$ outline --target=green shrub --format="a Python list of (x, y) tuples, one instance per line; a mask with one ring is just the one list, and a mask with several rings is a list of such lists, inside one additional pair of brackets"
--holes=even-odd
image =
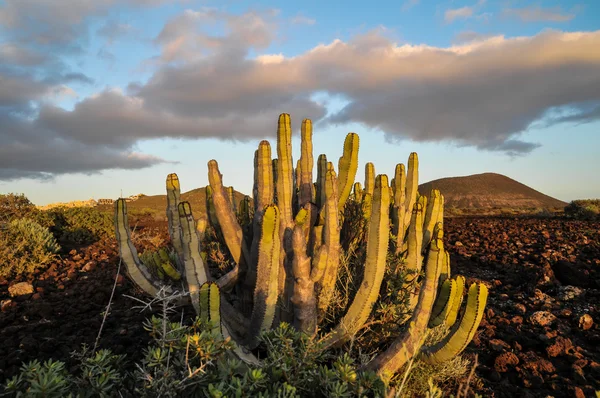
[(18, 194), (10, 193), (8, 194), (0, 194), (0, 222), (8, 222), (15, 218), (22, 218), (28, 216), (37, 211), (35, 205), (29, 201), (29, 199), (23, 194)]
[(33, 273), (35, 269), (44, 267), (55, 259), (57, 251), (61, 250), (54, 237), (47, 228), (30, 219), (24, 218), (22, 219), (14, 219), (3, 227), (3, 232), (0, 237), (0, 277), (9, 278), (14, 276)]
[(35, 214), (35, 218), (38, 223), (49, 228), (59, 242), (64, 245), (77, 244), (75, 245), (89, 244), (106, 237), (110, 237), (114, 236), (114, 226), (112, 216), (106, 213), (101, 212), (94, 208), (90, 207), (75, 207), (69, 208), (63, 207), (59, 207), (43, 211), (40, 211)]
[(575, 200), (569, 203), (564, 209), (565, 215), (572, 217), (577, 219), (588, 220), (600, 219), (600, 199), (588, 199), (584, 200)]

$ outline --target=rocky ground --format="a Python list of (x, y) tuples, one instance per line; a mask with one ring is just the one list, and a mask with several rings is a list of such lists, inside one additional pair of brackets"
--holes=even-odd
[[(486, 313), (476, 336), (466, 352), (479, 354), (479, 365), (475, 373), (483, 380), (485, 396), (506, 397), (593, 397), (600, 388), (600, 253), (600, 223), (546, 219), (454, 218), (445, 220), (446, 245), (451, 254), (453, 273), (465, 274), (468, 283), (480, 279), (488, 285), (490, 292)], [(69, 354), (84, 343), (94, 346), (115, 280), (117, 284), (112, 305), (99, 341), (99, 348), (110, 348), (117, 353), (139, 359), (149, 339), (141, 324), (153, 311), (141, 312), (136, 301), (124, 295), (141, 296), (128, 279), (117, 273), (119, 261), (116, 241), (105, 240), (86, 247), (73, 249), (59, 261), (30, 280), (32, 290), (21, 296), (11, 298), (9, 292), (18, 281), (0, 281), (0, 382), (16, 373), (22, 362), (34, 359), (60, 359), (75, 367)], [(166, 240), (166, 223), (147, 222), (138, 226), (138, 243), (145, 247), (158, 246)]]

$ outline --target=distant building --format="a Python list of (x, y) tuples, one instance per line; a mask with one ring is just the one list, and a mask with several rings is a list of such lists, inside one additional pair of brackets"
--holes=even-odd
[(105, 199), (98, 199), (97, 204), (100, 205), (110, 205), (114, 203), (114, 199), (107, 199), (103, 198)]

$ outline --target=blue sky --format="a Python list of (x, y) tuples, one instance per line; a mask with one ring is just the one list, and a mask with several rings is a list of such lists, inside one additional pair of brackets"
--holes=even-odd
[[(508, 0), (372, 2), (259, 2), (237, 1), (215, 2), (148, 0), (73, 0), (53, 3), (41, 0), (0, 0), (0, 193), (23, 192), (36, 204), (95, 198), (111, 198), (138, 193), (163, 194), (166, 174), (178, 172), (184, 191), (207, 185), (207, 161), (217, 159), (226, 184), (246, 193), (251, 193), (253, 152), (262, 138), (274, 141), (278, 113), (290, 113), (296, 134), (304, 117), (315, 120), (314, 153), (325, 153), (336, 163), (341, 154), (343, 139), (350, 130), (361, 135), (359, 181), (366, 161), (374, 161), (378, 173), (392, 174), (396, 163), (406, 162), (410, 151), (419, 153), (421, 182), (443, 177), (493, 172), (504, 174), (561, 200), (600, 197), (600, 133), (600, 3), (596, 1), (526, 1)], [(299, 142), (295, 139), (295, 158), (299, 157)]]

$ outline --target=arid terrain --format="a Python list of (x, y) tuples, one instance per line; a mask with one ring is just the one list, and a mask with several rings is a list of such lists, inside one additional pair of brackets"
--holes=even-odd
[(437, 189), (444, 193), (446, 214), (465, 215), (511, 215), (544, 213), (560, 211), (565, 207), (566, 203), (544, 194), (506, 176), (494, 173), (485, 173), (468, 176), (444, 178), (424, 183), (419, 186), (419, 191), (427, 194), (433, 189)]
[[(482, 381), (479, 392), (485, 396), (502, 397), (590, 397), (600, 388), (600, 269), (600, 222), (570, 220), (555, 218), (514, 218), (473, 217), (469, 218), (445, 218), (445, 242), (451, 254), (453, 273), (465, 274), (468, 284), (475, 279), (485, 281), (491, 291), (486, 312), (476, 336), (465, 352), (468, 356), (478, 355), (480, 361), (475, 373)], [(76, 248), (30, 280), (35, 290), (33, 294), (9, 301), (8, 281), (0, 281), (0, 299), (5, 303), (0, 314), (0, 382), (16, 373), (22, 362), (34, 359), (61, 359), (74, 366), (69, 354), (80, 348), (82, 343), (94, 346), (116, 276), (117, 285), (111, 309), (99, 341), (99, 348), (110, 348), (117, 353), (127, 353), (130, 359), (139, 359), (149, 338), (141, 324), (152, 312), (140, 312), (137, 302), (125, 295), (142, 297), (122, 271), (117, 275), (119, 264), (117, 244), (112, 240), (104, 240), (85, 247)], [(167, 224), (148, 215), (135, 222), (139, 234), (153, 239), (136, 239), (137, 248), (164, 243), (168, 240)], [(191, 308), (185, 308), (189, 316), (194, 312)]]

